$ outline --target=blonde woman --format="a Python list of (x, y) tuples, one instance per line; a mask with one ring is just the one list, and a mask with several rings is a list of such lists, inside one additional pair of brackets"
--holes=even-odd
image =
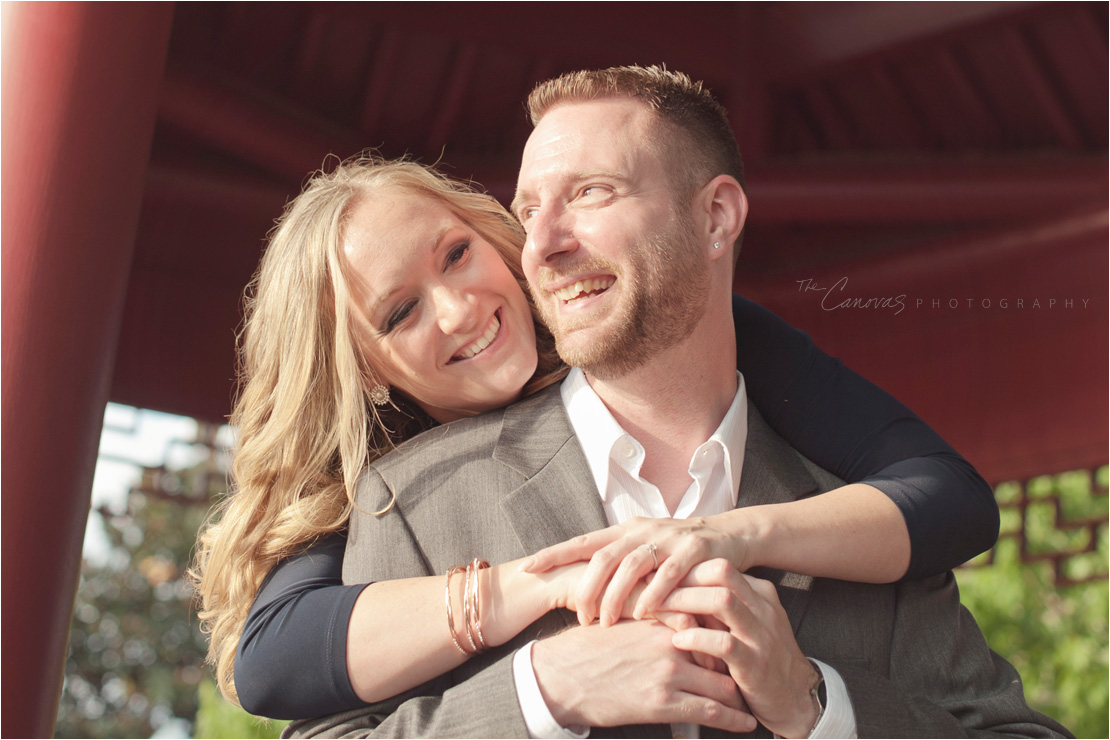
[[(218, 506), (199, 543), (196, 570), (202, 617), (221, 692), (256, 714), (288, 719), (336, 712), (395, 695), (454, 668), (467, 659), (444, 622), (444, 579), (431, 577), (344, 587), (340, 578), (345, 531), (357, 478), (367, 464), (404, 440), (440, 424), (500, 407), (559, 380), (565, 372), (546, 330), (534, 319), (518, 261), (524, 233), (496, 200), (413, 162), (387, 162), (371, 156), (354, 159), (314, 176), (281, 217), (248, 295), (241, 347), (241, 389), (232, 420), (239, 430), (232, 494)], [(784, 509), (774, 506), (740, 509), (707, 519), (704, 525), (668, 520), (604, 531), (587, 548), (562, 547), (525, 563), (498, 564), (480, 574), (484, 641), (501, 645), (551, 608), (572, 608), (589, 621), (602, 603), (624, 615), (651, 613), (688, 569), (703, 559), (725, 555), (740, 569), (761, 565), (828, 577), (881, 583), (942, 572), (989, 547), (997, 536), (998, 516), (991, 492), (969, 464), (901, 404), (816, 349), (807, 337), (749, 301), (734, 299), (734, 313), (743, 351), (738, 363), (750, 395), (770, 424), (801, 452), (852, 484)], [(649, 539), (660, 544), (659, 556), (679, 564), (643, 594), (609, 581), (614, 569), (588, 571), (584, 561), (599, 547), (621, 556)], [(374, 289), (382, 283), (400, 287), (384, 295)], [(789, 516), (790, 535), (779, 527)]]

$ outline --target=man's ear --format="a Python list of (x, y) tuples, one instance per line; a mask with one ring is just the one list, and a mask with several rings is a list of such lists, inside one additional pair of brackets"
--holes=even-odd
[(710, 246), (709, 252), (712, 259), (731, 252), (731, 248), (744, 227), (748, 210), (748, 202), (743, 189), (736, 179), (727, 175), (719, 175), (706, 184), (701, 191), (698, 199), (706, 225), (706, 237)]

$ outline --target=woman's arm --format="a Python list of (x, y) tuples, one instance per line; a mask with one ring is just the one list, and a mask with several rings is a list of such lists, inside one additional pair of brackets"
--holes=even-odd
[[(366, 703), (381, 701), (439, 676), (462, 664), (467, 658), (453, 642), (447, 626), (444, 575), (377, 582), (367, 586), (356, 602), (350, 618), (346, 660), (347, 670), (354, 692)], [(542, 574), (526, 573), (519, 568), (520, 560), (477, 571), (481, 610), (481, 636), (489, 647), (502, 645), (551, 609), (566, 607), (574, 573), (584, 569), (584, 565)], [(462, 599), (464, 575), (454, 575), (452, 592), (459, 600), (454, 609), (457, 624), (462, 624)], [(465, 648), (469, 645), (460, 633), (456, 638)]]
[(342, 712), (362, 705), (347, 676), (346, 661), (348, 622), (356, 601), (365, 586), (343, 586), (341, 577), (346, 538), (345, 534), (336, 534), (320, 540), (310, 548), (277, 564), (262, 584), (248, 615), (237, 650), (234, 668), (236, 693), (243, 708), (252, 714), (279, 719), (292, 719)]
[[(246, 622), (235, 662), (235, 684), (242, 707), (251, 713), (281, 719), (302, 718), (345, 711), (395, 695), (453, 669), (466, 659), (452, 643), (446, 624), (443, 576), (417, 578), (354, 586), (342, 586), (342, 565), (346, 542), (345, 534), (334, 534), (276, 565), (261, 587)], [(515, 562), (479, 571), (483, 637), (490, 646), (502, 644), (551, 609), (569, 606), (567, 596), (575, 576), (585, 565), (538, 575), (522, 572)], [(452, 592), (459, 596), (462, 576), (454, 576)]]
[[(880, 491), (898, 507), (908, 538), (898, 550), (904, 572), (888, 573), (882, 580), (923, 577), (947, 571), (993, 546), (998, 534), (999, 516), (993, 492), (973, 467), (906, 406), (816, 347), (808, 336), (751, 301), (733, 296), (738, 346), (738, 368), (744, 374), (749, 394), (771, 427), (805, 456), (846, 481), (863, 484)], [(889, 519), (890, 508), (872, 520), (870, 512), (880, 501), (856, 491), (844, 500), (851, 516), (836, 518), (843, 535), (880, 534), (873, 526)], [(835, 514), (834, 492), (812, 499), (814, 522), (820, 526), (824, 514)], [(890, 551), (864, 544), (871, 559), (890, 558)], [(867, 529), (849, 524), (852, 518)]]

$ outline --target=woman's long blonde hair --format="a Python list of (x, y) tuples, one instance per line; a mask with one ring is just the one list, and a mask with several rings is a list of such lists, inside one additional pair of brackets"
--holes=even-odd
[[(419, 407), (394, 392), (394, 406), (379, 409), (368, 401), (373, 375), (356, 341), (350, 311), (350, 294), (341, 244), (347, 217), (356, 201), (386, 188), (437, 199), (497, 249), (527, 294), (520, 263), (523, 229), (494, 198), (413, 161), (386, 161), (371, 153), (344, 161), (329, 172), (316, 172), (277, 222), (257, 272), (246, 292), (244, 326), (239, 338), (239, 392), (230, 422), (239, 430), (233, 465), (233, 491), (217, 504), (200, 536), (192, 575), (199, 595), (201, 628), (210, 634), (209, 661), (215, 666), (219, 688), (227, 699), (238, 704), (233, 674), (236, 651), (248, 612), (261, 582), (277, 562), (311, 545), (319, 536), (345, 528), (350, 515), (357, 478), (368, 464), (411, 435), (435, 424)], [(567, 372), (555, 353), (551, 336), (537, 319), (539, 367), (524, 391), (528, 394), (557, 381)]]

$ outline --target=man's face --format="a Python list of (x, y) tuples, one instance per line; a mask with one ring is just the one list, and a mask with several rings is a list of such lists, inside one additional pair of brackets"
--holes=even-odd
[(603, 380), (622, 376), (687, 336), (704, 313), (708, 295), (707, 259), (695, 236), (688, 202), (675, 202), (666, 168), (670, 166), (656, 132), (661, 128), (648, 107), (625, 98), (558, 105), (541, 119), (525, 147), (513, 209), (528, 233), (522, 260), (536, 304), (555, 337), (561, 358)]

